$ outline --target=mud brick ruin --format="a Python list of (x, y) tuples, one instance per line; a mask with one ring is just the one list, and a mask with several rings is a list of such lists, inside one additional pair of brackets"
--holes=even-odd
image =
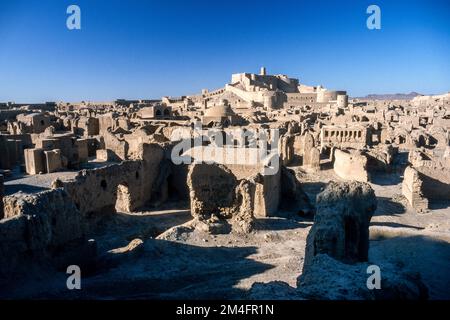
[[(122, 100), (99, 102), (47, 102), (43, 104), (18, 104), (10, 102), (0, 104), (0, 279), (5, 288), (12, 288), (11, 281), (35, 270), (52, 270), (56, 273), (73, 264), (84, 266), (94, 274), (104, 270), (107, 279), (115, 265), (135, 261), (150, 261), (156, 269), (178, 255), (180, 263), (203, 255), (192, 248), (175, 252), (160, 241), (203, 247), (234, 248), (234, 243), (260, 245), (268, 261), (258, 256), (246, 255), (256, 263), (274, 263), (280, 279), (267, 270), (267, 276), (250, 281), (250, 272), (240, 286), (255, 297), (263, 298), (271, 280), (285, 281), (284, 292), (300, 297), (327, 298), (386, 298), (396, 294), (414, 298), (426, 297), (425, 285), (431, 297), (450, 297), (449, 292), (441, 291), (422, 273), (422, 280), (401, 273), (395, 277), (396, 266), (390, 265), (386, 285), (390, 290), (375, 296), (357, 291), (324, 291), (319, 286), (319, 274), (334, 266), (342, 275), (362, 268), (368, 263), (384, 259), (379, 242), (370, 241), (381, 234), (380, 238), (396, 238), (394, 225), (414, 227), (411, 236), (430, 236), (449, 242), (450, 164), (450, 94), (416, 97), (411, 100), (374, 100), (349, 98), (346, 91), (306, 85), (285, 75), (269, 75), (264, 67), (258, 73), (233, 74), (229, 83), (218, 89), (180, 97), (164, 97), (159, 100)], [(294, 240), (295, 260), (280, 262), (274, 257)], [(159, 288), (164, 297), (183, 297), (191, 294), (174, 289), (170, 294)], [(174, 266), (165, 271), (176, 277), (185, 270)], [(21, 296), (18, 291), (1, 291), (0, 296)], [(278, 227), (269, 232), (268, 225), (291, 223), (291, 227)], [(87, 288), (101, 287), (103, 282), (87, 281)], [(125, 253), (139, 247), (142, 253), (130, 256)], [(303, 272), (297, 283), (297, 270), (300, 262)], [(154, 271), (150, 279), (160, 279), (161, 272)], [(235, 259), (225, 251), (219, 259)], [(202, 257), (214, 264), (215, 255)], [(351, 287), (357, 280), (350, 276), (348, 282)], [(267, 147), (268, 152), (260, 160), (261, 151)], [(188, 213), (183, 218), (172, 210)], [(55, 290), (50, 295), (67, 294)], [(179, 151), (180, 143), (188, 145)], [(175, 161), (174, 154), (184, 160)]]

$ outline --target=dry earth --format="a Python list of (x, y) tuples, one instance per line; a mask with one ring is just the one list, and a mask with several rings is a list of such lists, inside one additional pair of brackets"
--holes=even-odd
[[(254, 282), (284, 281), (294, 288), (302, 268), (306, 238), (313, 221), (284, 212), (279, 214), (285, 217), (258, 219), (255, 230), (250, 234), (221, 234), (213, 235), (181, 226), (192, 220), (187, 203), (171, 202), (160, 208), (128, 214), (119, 213), (102, 217), (90, 236), (97, 241), (99, 254), (109, 262), (101, 265), (92, 273), (82, 271), (82, 290), (66, 290), (67, 275), (62, 271), (56, 273), (50, 270), (30, 273), (30, 278), (17, 280), (17, 285), (6, 293), (9, 298), (36, 298), (141, 299), (153, 298), (172, 299), (180, 298), (191, 299), (238, 299), (248, 297), (248, 291)], [(425, 214), (419, 214), (405, 207), (401, 192), (401, 177), (394, 174), (376, 176), (372, 185), (378, 198), (378, 208), (372, 220), (370, 229), (371, 237), (369, 260), (373, 263), (388, 261), (393, 262), (401, 268), (419, 272), (429, 291), (430, 299), (450, 299), (450, 203), (431, 203), (433, 210)], [(294, 168), (311, 200), (323, 187), (325, 182), (338, 179), (331, 169), (310, 173)], [(131, 253), (112, 254), (107, 251), (127, 246), (135, 238), (143, 239), (143, 244)]]

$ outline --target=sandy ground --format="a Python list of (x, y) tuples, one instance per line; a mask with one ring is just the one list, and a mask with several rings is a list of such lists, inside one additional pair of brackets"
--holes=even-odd
[[(198, 231), (189, 232), (167, 233), (162, 240), (160, 235), (170, 228), (184, 224), (191, 219), (187, 203), (169, 203), (162, 208), (127, 214), (118, 213), (114, 215), (105, 216), (90, 236), (96, 240), (100, 255), (107, 255), (109, 250), (126, 246), (132, 239), (139, 238), (145, 241), (139, 255), (123, 255), (115, 264), (106, 266), (89, 275), (82, 275), (82, 290), (66, 290), (67, 275), (63, 272), (43, 274), (23, 281), (6, 294), (10, 297), (31, 298), (142, 299), (152, 298), (173, 299), (236, 299), (245, 298), (253, 282), (283, 281), (294, 287), (302, 268), (306, 238), (313, 220), (292, 216), (285, 218), (267, 218), (258, 220), (256, 230), (248, 235), (230, 234), (212, 235)], [(394, 174), (377, 176), (372, 184), (378, 199), (378, 208), (371, 222), (371, 239), (369, 259), (372, 263), (391, 261), (403, 269), (419, 272), (433, 299), (450, 299), (450, 203), (431, 203), (433, 210), (426, 214), (418, 214), (404, 206), (404, 200), (401, 196), (401, 177)], [(294, 167), (309, 197), (313, 200), (328, 180), (339, 180), (331, 170), (309, 173)]]

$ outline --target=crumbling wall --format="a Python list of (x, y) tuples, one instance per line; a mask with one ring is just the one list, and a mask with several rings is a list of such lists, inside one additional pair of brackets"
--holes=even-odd
[(370, 172), (392, 172), (392, 166), (394, 158), (398, 151), (398, 148), (394, 148), (392, 145), (388, 144), (389, 145), (382, 145), (379, 147), (370, 149), (363, 154), (367, 157), (367, 170)]
[(76, 133), (84, 136), (86, 136), (84, 137), (98, 135), (99, 133), (99, 119), (94, 117), (86, 117), (82, 116), (79, 120), (76, 128), (78, 132)]
[(281, 187), (280, 183), (281, 177), (280, 169), (276, 174), (263, 176), (258, 171), (252, 176), (247, 176), (244, 178), (238, 179), (228, 167), (218, 164), (211, 164), (202, 163), (198, 164), (192, 164), (189, 168), (189, 172), (187, 178), (187, 183), (190, 192), (191, 214), (198, 220), (215, 223), (217, 219), (228, 220), (231, 222), (233, 229), (246, 232), (251, 230), (255, 217), (273, 216), (277, 214), (280, 201)]
[(123, 160), (127, 159), (128, 151), (128, 143), (124, 140), (119, 139), (117, 136), (109, 131), (107, 131), (103, 133), (104, 144), (106, 149), (108, 149), (112, 151), (116, 157), (115, 161), (116, 160)]
[(369, 239), (369, 225), (372, 215), (376, 209), (377, 203), (375, 194), (369, 184), (355, 181), (339, 183), (331, 181), (324, 191), (317, 195), (316, 206), (316, 212), (313, 226), (308, 234), (305, 254), (304, 269), (308, 267), (314, 257), (318, 254), (327, 254), (332, 257), (345, 263), (349, 263), (367, 261), (368, 257)]
[(117, 191), (120, 185), (128, 189), (130, 204), (121, 206), (132, 211), (148, 202), (152, 197), (154, 191), (154, 184), (159, 174), (164, 174), (159, 170), (164, 154), (163, 149), (157, 145), (151, 145), (143, 144), (141, 147), (140, 159), (124, 161), (120, 163), (94, 169), (80, 171), (78, 175), (72, 180), (63, 183), (65, 188), (82, 214), (105, 211), (113, 211), (116, 205), (117, 197)]
[(345, 152), (339, 149), (335, 149), (334, 154), (334, 159), (335, 159), (333, 168), (336, 174), (343, 179), (348, 180), (355, 180), (363, 182), (368, 182), (369, 178), (367, 170), (367, 158), (360, 153), (355, 151), (351, 153)]
[(255, 200), (257, 204), (255, 207), (255, 216), (265, 217), (266, 216), (273, 216), (277, 214), (280, 202), (281, 186), (281, 164), (280, 167), (275, 174), (269, 175), (264, 175), (259, 181), (256, 186), (256, 191)]
[(157, 182), (162, 175), (166, 181), (168, 175), (167, 170), (171, 170), (170, 166), (164, 165), (166, 164), (162, 161), (168, 157), (168, 150), (157, 144), (150, 144), (142, 143), (139, 148), (137, 159), (142, 162), (142, 175), (138, 176), (142, 178), (141, 183), (139, 188), (141, 192), (140, 194), (141, 202), (144, 203), (152, 199), (154, 193), (161, 193), (161, 190), (155, 189), (160, 186)]
[(279, 152), (280, 156), (281, 164), (286, 165), (288, 165), (293, 161), (294, 157), (294, 143), (295, 137), (292, 135), (290, 135), (286, 134), (288, 135), (283, 135), (279, 140)]
[(195, 217), (202, 219), (208, 219), (213, 213), (218, 216), (229, 217), (226, 209), (233, 206), (235, 199), (235, 189), (238, 185), (238, 181), (231, 171), (223, 165), (215, 164), (206, 164), (202, 163), (192, 165), (189, 170), (187, 183), (190, 189), (191, 209), (191, 214)]
[(407, 200), (410, 206), (414, 208), (418, 212), (426, 212), (428, 208), (428, 199), (424, 197), (422, 190), (422, 180), (421, 180), (418, 172), (412, 167), (406, 167), (404, 174), (404, 178), (402, 184), (402, 193)]
[(239, 182), (239, 184), (235, 190), (235, 200), (236, 198), (235, 211), (233, 217), (233, 222), (232, 224), (234, 229), (246, 233), (252, 231), (254, 222), (255, 202), (256, 187), (258, 182), (260, 182), (261, 175), (258, 175), (250, 179), (244, 179)]
[(45, 262), (46, 258), (62, 249), (71, 243), (84, 241), (85, 225), (79, 212), (65, 191), (59, 188), (30, 195), (26, 194), (17, 194), (4, 197), (6, 219), (0, 220), (0, 256), (0, 276), (23, 271), (26, 266), (34, 265), (39, 262)]
[(294, 150), (296, 156), (302, 159), (302, 165), (310, 166), (312, 161), (314, 161), (315, 160), (310, 157), (313, 156), (313, 158), (315, 154), (312, 154), (311, 150), (314, 149), (315, 143), (314, 135), (309, 132), (307, 132), (303, 134), (305, 135), (299, 136), (295, 136), (294, 141)]
[[(4, 206), (5, 219), (0, 220), (0, 255), (9, 259), (0, 259), (0, 277), (16, 272), (28, 271), (21, 267), (35, 265), (39, 262), (46, 263), (53, 261), (58, 264), (65, 259), (69, 259), (73, 263), (80, 265), (91, 258), (94, 247), (85, 242), (85, 233), (89, 225), (88, 214), (104, 210), (113, 211), (117, 204), (119, 208), (131, 211), (138, 206), (142, 205), (151, 198), (154, 187), (154, 183), (161, 171), (159, 166), (164, 155), (163, 149), (157, 145), (142, 145), (139, 159), (90, 170), (83, 170), (72, 180), (64, 182), (57, 180), (52, 184), (54, 189), (34, 194), (25, 194), (17, 193), (13, 195), (4, 197)], [(69, 250), (60, 251), (64, 248)]]
[(426, 152), (423, 148), (422, 150), (417, 149), (409, 153), (408, 159), (412, 166), (419, 173), (419, 177), (422, 182), (421, 191), (422, 189), (423, 196), (429, 199), (440, 200), (450, 200), (450, 159), (445, 157), (445, 154), (439, 153)]
[(98, 117), (99, 123), (99, 134), (102, 135), (106, 134), (108, 131), (108, 129), (112, 128), (114, 124), (114, 121), (111, 113), (107, 114), (101, 115)]
[(416, 167), (416, 169), (419, 173), (420, 178), (422, 181), (422, 192), (425, 197), (429, 199), (438, 200), (450, 200), (450, 167), (443, 161), (434, 161), (425, 166)]
[(386, 299), (428, 299), (428, 290), (421, 280), (420, 275), (409, 271), (391, 263), (377, 263), (383, 271), (381, 282), (381, 288), (376, 290), (369, 290), (366, 284), (368, 267), (372, 264), (368, 262), (369, 239), (369, 226), (371, 217), (377, 206), (377, 202), (374, 192), (368, 183), (354, 181), (342, 183), (331, 182), (324, 191), (317, 196), (317, 211), (314, 223), (307, 237), (305, 256), (302, 273), (297, 279), (297, 286), (296, 293), (300, 296), (307, 299), (327, 299), (354, 300), (367, 299), (371, 300)]
[(317, 148), (313, 147), (307, 151), (306, 152), (306, 148), (305, 151), (303, 158), (303, 166), (307, 167), (308, 168), (316, 170), (320, 169), (320, 150)]
[(117, 196), (117, 189), (120, 184), (125, 185), (129, 188), (131, 196), (130, 199), (130, 209), (142, 204), (140, 197), (141, 194), (139, 189), (142, 182), (143, 174), (142, 163), (138, 161), (126, 161), (119, 164), (115, 164), (99, 168), (87, 170), (81, 170), (77, 176), (73, 180), (69, 181), (63, 182), (64, 188), (73, 200), (75, 204), (82, 214), (104, 211), (112, 211), (116, 204)]

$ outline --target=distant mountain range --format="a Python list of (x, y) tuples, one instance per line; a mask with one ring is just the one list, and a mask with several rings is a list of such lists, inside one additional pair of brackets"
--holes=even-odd
[(410, 100), (417, 96), (423, 95), (416, 92), (411, 92), (406, 94), (405, 93), (385, 94), (371, 94), (367, 95), (364, 97), (354, 97), (357, 99), (379, 100)]

